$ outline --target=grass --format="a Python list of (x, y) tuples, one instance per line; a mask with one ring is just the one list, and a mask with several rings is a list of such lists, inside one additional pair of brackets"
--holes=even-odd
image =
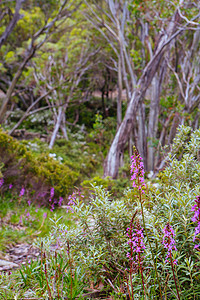
[[(32, 242), (34, 238), (38, 237), (42, 237), (49, 233), (51, 229), (52, 225), (51, 219), (53, 219), (55, 215), (55, 211), (52, 212), (48, 209), (44, 207), (39, 207), (39, 205), (31, 204), (29, 205), (25, 199), (19, 199), (16, 195), (14, 196), (9, 192), (4, 196), (0, 196), (0, 217), (1, 221), (0, 226), (0, 252), (2, 257), (7, 247), (11, 244), (27, 242)], [(64, 208), (61, 207), (56, 209), (57, 218), (62, 218), (63, 224), (70, 226), (74, 223), (71, 215), (69, 211), (68, 214)]]
[[(55, 252), (55, 256), (49, 256), (50, 254), (41, 248), (41, 257), (37, 260), (30, 260), (27, 264), (23, 265), (18, 269), (11, 272), (0, 273), (0, 299), (48, 299), (55, 299), (50, 296), (55, 294), (54, 287), (54, 281), (57, 287), (56, 294), (57, 299), (63, 299), (64, 296), (69, 296), (69, 299), (82, 299), (80, 295), (84, 290), (84, 274), (80, 268), (73, 272), (73, 279), (72, 276), (72, 263), (68, 254), (63, 257)], [(33, 243), (34, 238), (44, 237), (49, 234), (52, 229), (53, 224), (52, 220), (62, 220), (62, 224), (73, 228), (75, 224), (71, 212), (66, 212), (65, 208), (59, 207), (52, 211), (44, 207), (28, 203), (25, 198), (21, 198), (12, 195), (10, 191), (3, 196), (0, 196), (0, 205), (1, 209), (0, 214), (1, 221), (0, 232), (0, 258), (4, 258), (7, 247), (17, 243)], [(73, 284), (73, 290), (70, 289)], [(62, 290), (64, 285), (64, 290)]]

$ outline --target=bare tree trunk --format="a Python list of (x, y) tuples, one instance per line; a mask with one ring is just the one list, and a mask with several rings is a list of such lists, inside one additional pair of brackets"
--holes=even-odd
[(200, 113), (200, 106), (199, 104), (199, 109), (197, 113), (196, 114), (195, 119), (194, 117), (193, 128), (195, 130), (199, 128)]
[(66, 123), (65, 110), (64, 110), (62, 115), (62, 119), (61, 128), (63, 135), (64, 139), (68, 140), (68, 135), (66, 129)]
[(129, 156), (130, 158), (133, 154), (133, 144), (134, 146), (133, 137), (133, 129), (130, 133), (129, 142), (129, 147), (128, 145), (129, 151)]
[(147, 157), (147, 170), (149, 171), (154, 170), (155, 162), (155, 144), (157, 136), (158, 119), (159, 113), (159, 108), (160, 96), (162, 88), (162, 84), (166, 73), (167, 65), (165, 59), (164, 59), (159, 71), (156, 75), (152, 81), (151, 99), (149, 116), (148, 131), (147, 140), (148, 138)]
[(21, 16), (19, 12), (21, 8), (22, 2), (24, 2), (24, 0), (17, 0), (16, 3), (15, 12), (10, 22), (2, 35), (1, 34), (0, 41), (0, 49), (1, 47), (6, 41), (9, 35), (10, 35), (14, 28)]
[[(143, 89), (143, 91), (140, 90), (136, 90), (133, 94), (132, 98), (128, 106), (124, 119), (121, 124), (116, 134), (108, 153), (104, 166), (104, 176), (111, 176), (112, 178), (116, 178), (118, 174), (118, 169), (120, 165), (120, 157), (122, 154), (131, 132), (133, 125), (134, 116), (136, 115), (136, 111), (139, 103), (143, 97), (145, 93), (146, 89)], [(143, 87), (144, 88), (145, 84)]]
[(156, 132), (158, 113), (159, 97), (157, 91), (158, 86), (157, 82), (158, 82), (157, 76), (155, 76), (152, 81), (151, 90), (151, 99), (149, 116), (148, 129), (148, 135), (147, 140), (148, 138), (147, 145), (148, 143), (147, 150), (147, 171), (150, 171), (154, 169), (154, 140), (156, 136)]
[(162, 130), (160, 136), (158, 144), (155, 155), (155, 162), (154, 166), (156, 167), (159, 163), (160, 155), (160, 151), (162, 147), (164, 144), (165, 138), (166, 140), (167, 129), (173, 116), (173, 113), (171, 112), (168, 117), (165, 121), (165, 122), (162, 126)]
[[(50, 31), (56, 22), (60, 19), (62, 19), (68, 17), (68, 13), (67, 13), (62, 16), (63, 9), (64, 9), (66, 5), (68, 0), (64, 0), (61, 6), (60, 7), (58, 12), (54, 19), (49, 22), (39, 29), (32, 37), (31, 43), (28, 47), (26, 56), (17, 71), (6, 94), (6, 96), (1, 107), (0, 112), (0, 125), (3, 121), (3, 118), (6, 111), (7, 106), (8, 102), (9, 102), (18, 80), (21, 76), (23, 71), (27, 64), (32, 58), (37, 50), (40, 49), (43, 44), (44, 44), (51, 34), (52, 34), (57, 31), (55, 30)], [(19, 6), (19, 10), (21, 3), (25, 0), (18, 0), (16, 7)], [(38, 37), (40, 37), (43, 36), (41, 40), (37, 42)], [(59, 27), (58, 25), (56, 29)]]
[(52, 149), (56, 139), (57, 134), (61, 124), (63, 115), (62, 116), (63, 111), (63, 107), (59, 107), (58, 110), (57, 118), (56, 122), (51, 138), (49, 145), (49, 149)]
[(138, 108), (138, 112), (136, 120), (137, 120), (138, 125), (137, 142), (137, 148), (140, 154), (143, 159), (145, 170), (147, 166), (146, 164), (148, 162), (146, 161), (147, 155), (146, 135), (145, 122), (145, 107), (143, 103), (140, 103)]
[(2, 124), (3, 120), (3, 118), (5, 114), (7, 107), (8, 102), (9, 102), (16, 85), (16, 84), (22, 73), (25, 67), (29, 60), (33, 57), (35, 52), (35, 48), (32, 48), (30, 53), (29, 54), (24, 60), (20, 66), (13, 79), (11, 83), (10, 87), (9, 87), (3, 102), (0, 111), (0, 124)]
[(177, 128), (179, 126), (181, 119), (180, 115), (178, 114), (180, 113), (175, 113), (172, 124), (169, 134), (168, 140), (168, 144), (171, 144), (176, 134)]
[(147, 89), (151, 83), (153, 78), (155, 75), (159, 66), (161, 60), (165, 52), (166, 48), (175, 37), (182, 31), (181, 29), (174, 33), (177, 25), (177, 18), (179, 18), (179, 14), (176, 12), (173, 17), (171, 22), (166, 30), (166, 33), (161, 35), (158, 42), (156, 50), (152, 58), (144, 69), (143, 73), (141, 77), (138, 82), (137, 87), (133, 93), (131, 99), (127, 108), (125, 116), (115, 136), (111, 146), (104, 164), (104, 176), (111, 176), (112, 178), (116, 178), (118, 174), (118, 170), (120, 162), (120, 157), (128, 140), (131, 131), (133, 127), (133, 121), (136, 115), (138, 105), (143, 99)]
[(118, 62), (118, 87), (117, 104), (117, 129), (118, 129), (122, 121), (122, 73), (121, 62), (121, 58), (119, 55)]
[(29, 115), (30, 112), (35, 105), (37, 105), (37, 103), (47, 96), (53, 91), (57, 88), (59, 87), (57, 86), (53, 88), (41, 96), (31, 104), (24, 114), (21, 118), (10, 131), (9, 134), (10, 135), (12, 135), (14, 132), (21, 124)]

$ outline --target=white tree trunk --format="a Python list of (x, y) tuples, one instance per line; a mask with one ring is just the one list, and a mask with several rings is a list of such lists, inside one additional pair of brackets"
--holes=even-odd
[(145, 95), (147, 89), (151, 83), (158, 69), (161, 60), (165, 52), (166, 48), (170, 43), (182, 30), (178, 30), (175, 34), (174, 32), (178, 23), (179, 15), (176, 11), (165, 33), (161, 35), (157, 45), (156, 51), (151, 59), (144, 69), (142, 75), (137, 84), (137, 88), (133, 92), (132, 96), (127, 108), (125, 116), (115, 136), (111, 146), (108, 153), (104, 166), (104, 176), (111, 176), (112, 178), (116, 178), (118, 174), (118, 170), (120, 163), (120, 158), (123, 153), (126, 144), (130, 136), (130, 133), (133, 127), (133, 121), (136, 115), (138, 105), (143, 99)]
[(138, 108), (137, 121), (138, 126), (137, 141), (137, 147), (140, 154), (143, 159), (144, 165), (146, 170), (146, 159), (147, 155), (146, 151), (147, 147), (146, 142), (146, 136), (145, 119), (145, 107), (143, 103), (141, 103)]
[(56, 139), (57, 134), (61, 124), (62, 120), (62, 112), (63, 114), (62, 109), (64, 108), (60, 107), (58, 109), (58, 113), (56, 122), (51, 138), (49, 145), (49, 149), (52, 149)]
[(118, 129), (122, 121), (122, 73), (121, 62), (121, 58), (119, 55), (118, 62), (118, 88), (117, 105), (117, 129)]
[(61, 126), (61, 130), (63, 134), (64, 139), (69, 140), (68, 137), (67, 131), (66, 128), (66, 122), (65, 111), (63, 108), (62, 119)]

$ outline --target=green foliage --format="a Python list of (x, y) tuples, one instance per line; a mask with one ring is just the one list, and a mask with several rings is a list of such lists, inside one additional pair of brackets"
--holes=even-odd
[[(77, 228), (70, 230), (60, 222), (57, 223), (51, 235), (46, 238), (42, 239), (43, 245), (48, 249), (51, 244), (59, 240), (62, 245), (62, 253), (66, 251), (67, 241), (71, 245), (71, 249), (74, 262), (78, 265), (81, 265), (87, 274), (88, 280), (92, 275), (94, 282), (99, 282), (100, 279), (105, 280), (107, 276), (112, 279), (116, 276), (125, 260), (127, 246), (125, 232), (129, 222), (132, 212), (131, 208), (129, 209), (123, 199), (119, 200), (111, 201), (109, 193), (104, 191), (101, 187), (92, 186), (95, 194), (86, 205), (79, 196), (76, 199), (76, 204), (73, 208), (75, 217), (78, 221)], [(65, 234), (60, 233), (65, 232)]]
[(77, 299), (81, 299), (81, 295), (83, 291), (84, 285), (84, 274), (80, 267), (72, 269), (71, 261), (70, 257), (61, 255), (55, 251), (53, 255), (47, 254), (41, 247), (41, 256), (40, 260), (36, 261), (31, 261), (26, 265), (21, 268), (20, 272), (21, 276), (21, 280), (23, 284), (24, 289), (28, 289), (32, 291), (31, 295), (39, 297), (47, 297), (50, 299), (62, 299), (66, 297), (73, 300)]
[[(34, 200), (30, 201), (30, 197), (25, 193), (24, 199), (19, 199), (19, 196), (15, 194), (13, 186), (9, 191), (0, 196), (0, 208), (1, 206), (0, 215), (1, 222), (0, 233), (0, 255), (1, 257), (1, 252), (5, 252), (6, 248), (11, 244), (12, 245), (18, 243), (28, 242), (32, 242), (33, 238), (40, 236), (40, 237), (44, 236), (50, 232), (52, 225), (50, 219), (54, 217), (54, 213), (45, 207), (41, 207), (41, 203), (38, 203), (38, 206), (34, 205)], [(70, 212), (67, 215), (65, 209), (59, 208), (56, 212), (58, 218), (62, 217), (62, 222), (70, 227), (72, 225)]]
[(103, 119), (102, 115), (98, 113), (98, 114), (95, 115), (95, 121), (93, 125), (93, 130), (89, 133), (89, 137), (93, 142), (94, 140), (96, 144), (99, 145), (100, 150), (103, 155), (103, 157), (105, 157), (107, 152), (107, 149), (111, 140), (114, 138), (116, 122), (113, 118), (109, 118)]
[(87, 180), (84, 180), (81, 184), (83, 188), (83, 193), (88, 196), (91, 192), (92, 191), (92, 187), (91, 186), (97, 187), (100, 186), (110, 193), (111, 200), (117, 197), (121, 198), (123, 196), (125, 187), (128, 185), (128, 179), (126, 178), (113, 179), (109, 177), (103, 178), (99, 176), (96, 176), (91, 179)]
[(174, 186), (174, 182), (178, 183), (187, 184), (192, 188), (200, 184), (200, 162), (199, 158), (200, 140), (200, 131), (199, 129), (192, 132), (192, 128), (184, 126), (180, 126), (178, 130), (177, 134), (174, 140), (171, 151), (169, 154), (168, 166), (160, 176), (165, 184)]
[[(194, 233), (196, 224), (191, 221), (193, 214), (191, 207), (195, 204), (194, 198), (200, 194), (200, 186), (197, 177), (199, 165), (198, 157), (199, 153), (196, 149), (195, 145), (199, 148), (199, 139), (200, 129), (192, 132), (190, 128), (181, 127), (172, 146), (173, 160), (171, 156), (169, 164), (162, 174), (161, 179), (157, 179), (157, 185), (149, 182), (144, 195), (137, 188), (125, 189), (123, 198), (115, 198), (98, 183), (108, 189), (112, 182), (109, 178), (102, 179), (97, 177), (93, 179), (96, 184), (92, 186), (91, 198), (85, 198), (79, 193), (73, 194), (71, 202), (67, 203), (67, 209), (72, 211), (73, 219), (76, 225), (73, 227), (66, 223), (65, 214), (60, 210), (60, 215), (51, 218), (50, 232), (35, 242), (38, 247), (42, 246), (42, 253), (39, 260), (30, 262), (20, 270), (21, 277), (16, 280), (23, 290), (20, 295), (27, 295), (37, 297), (57, 297), (63, 283), (63, 295), (73, 299), (78, 296), (81, 300), (81, 294), (86, 286), (102, 283), (106, 292), (116, 299), (123, 299), (131, 288), (130, 281), (132, 279), (134, 298), (144, 299), (142, 282), (137, 267), (131, 274), (131, 279), (129, 274), (130, 262), (127, 256), (130, 246), (126, 233), (131, 221), (135, 224), (143, 224), (143, 216), (145, 227), (144, 234), (145, 252), (142, 261), (143, 275), (147, 299), (159, 298), (159, 284), (161, 288), (162, 297), (173, 300), (177, 292), (174, 277), (174, 273), (177, 280), (181, 299), (191, 300), (200, 298), (200, 269), (199, 250), (194, 248)], [(175, 239), (177, 251), (173, 251), (173, 259), (177, 259), (177, 264), (172, 267), (166, 260), (166, 250), (163, 245), (163, 234), (162, 230), (168, 222), (175, 231)], [(6, 212), (8, 207), (12, 209), (15, 202), (5, 201), (1, 204), (3, 221), (8, 216)], [(24, 220), (24, 226), (32, 226), (36, 232), (40, 230), (33, 219)], [(1, 292), (3, 296), (8, 286), (11, 291), (18, 291), (17, 286), (9, 287), (8, 279), (4, 277), (5, 284)], [(15, 222), (19, 222), (16, 216), (9, 216)], [(28, 207), (32, 216), (33, 214), (34, 206)], [(11, 231), (3, 232), (10, 238)], [(90, 182), (86, 180), (83, 184), (87, 186)], [(73, 285), (73, 294), (69, 294)], [(57, 248), (52, 252), (52, 246)], [(156, 272), (153, 258), (156, 264)], [(20, 233), (18, 238), (22, 239)], [(143, 208), (141, 212), (141, 202)], [(196, 236), (198, 242), (199, 235)]]
[[(156, 186), (147, 187), (148, 194), (142, 198), (144, 219), (145, 224), (144, 241), (146, 247), (143, 259), (143, 273), (146, 293), (149, 299), (159, 295), (158, 282), (156, 278), (155, 266), (152, 260), (152, 255), (156, 263), (159, 283), (164, 297), (173, 299), (173, 295), (177, 293), (172, 268), (165, 260), (166, 252), (162, 243), (163, 235), (162, 229), (169, 222), (176, 234), (175, 238), (177, 250), (173, 254), (173, 259), (177, 259), (177, 266), (173, 266), (178, 282), (178, 288), (182, 299), (190, 300), (200, 296), (199, 252), (194, 247), (194, 224), (190, 221), (193, 214), (190, 209), (194, 204), (195, 197), (200, 194), (198, 167), (199, 169), (198, 154), (194, 145), (199, 143), (199, 129), (192, 133), (188, 139), (189, 128), (181, 127), (173, 145), (175, 164), (172, 159)], [(76, 204), (73, 208), (74, 216), (77, 220), (77, 229), (70, 229), (62, 224), (57, 224), (49, 237), (42, 240), (47, 247), (57, 241), (61, 241), (62, 247), (61, 251), (66, 252), (65, 246), (69, 241), (73, 254), (74, 261), (83, 267), (87, 277), (92, 279), (94, 283), (100, 281), (107, 285), (109, 279), (115, 291), (115, 295), (119, 294), (123, 297), (122, 290), (127, 290), (128, 283), (124, 280), (126, 272), (130, 262), (126, 256), (129, 247), (127, 243), (126, 230), (132, 218), (135, 222), (144, 223), (141, 211), (141, 201), (136, 188), (125, 191), (124, 197), (120, 199), (112, 199), (111, 195), (101, 187), (92, 186), (93, 194), (89, 199), (83, 200), (79, 197), (76, 198)], [(134, 296), (143, 299), (142, 293), (143, 289), (139, 273), (134, 271), (131, 278), (133, 285)], [(175, 156), (176, 149), (180, 158), (180, 148), (174, 145), (180, 145), (184, 153), (179, 161)], [(96, 178), (97, 182), (106, 186), (109, 182), (109, 178), (101, 180)], [(181, 141), (182, 137), (185, 141), (184, 145)], [(64, 235), (60, 232), (68, 232)], [(190, 153), (191, 159), (188, 159)]]
[(46, 153), (40, 154), (34, 154), (30, 151), (27, 150), (26, 146), (11, 137), (1, 130), (0, 133), (0, 143), (1, 161), (4, 165), (2, 172), (3, 172), (5, 183), (4, 187), (11, 183), (15, 186), (16, 189), (20, 190), (22, 186), (32, 191), (36, 196), (39, 192), (49, 190), (52, 186), (55, 188), (55, 192), (57, 196), (61, 195), (64, 196), (69, 193), (71, 188), (78, 178), (78, 174), (74, 171), (70, 170), (68, 166), (55, 160)]

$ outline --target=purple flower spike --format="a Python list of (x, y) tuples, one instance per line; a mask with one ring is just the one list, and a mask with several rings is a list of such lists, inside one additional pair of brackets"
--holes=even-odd
[(23, 196), (25, 192), (25, 188), (23, 186), (20, 192), (19, 197), (22, 197)]
[(75, 205), (76, 199), (76, 194), (74, 191), (72, 195), (69, 195), (68, 200), (69, 200), (68, 205)]
[(62, 204), (63, 198), (61, 197), (59, 197), (58, 205), (61, 206)]
[(2, 177), (0, 180), (0, 186), (1, 188), (4, 182), (4, 179)]
[(141, 260), (141, 256), (140, 254), (144, 252), (145, 248), (146, 248), (143, 239), (144, 239), (143, 230), (143, 229), (138, 223), (134, 229), (132, 223), (131, 225), (128, 229), (127, 227), (127, 235), (129, 238), (128, 242), (127, 242), (130, 247), (130, 253), (127, 253), (127, 257), (133, 260), (133, 253), (136, 253), (136, 260), (135, 264), (138, 264), (139, 260)]
[[(172, 250), (177, 251), (176, 244), (174, 237), (175, 237), (175, 233), (172, 227), (168, 222), (167, 225), (164, 227), (163, 232), (164, 234), (162, 243), (167, 250), (167, 254), (165, 262), (168, 262), (168, 258), (172, 258)], [(173, 264), (177, 264), (177, 260), (175, 260), (174, 259)]]
[(54, 187), (52, 187), (50, 191), (50, 198), (53, 198), (54, 194)]
[(9, 189), (12, 189), (13, 185), (11, 183), (9, 186)]
[[(190, 219), (194, 222), (197, 222), (197, 226), (196, 226), (194, 235), (193, 240), (194, 243), (197, 240), (199, 240), (199, 238), (197, 238), (197, 236), (200, 232), (200, 196), (197, 196), (195, 200), (196, 204), (194, 206), (193, 205), (191, 209), (194, 213), (194, 216)], [(200, 244), (196, 245), (195, 244), (194, 249), (200, 250), (199, 247), (200, 249)]]
[(131, 175), (131, 179), (133, 182), (132, 186), (135, 188), (136, 188), (142, 192), (143, 194), (145, 193), (143, 189), (146, 186), (144, 182), (144, 165), (142, 161), (142, 157), (139, 154), (135, 153), (131, 158), (131, 167), (130, 165), (131, 171), (129, 172), (133, 175)]

